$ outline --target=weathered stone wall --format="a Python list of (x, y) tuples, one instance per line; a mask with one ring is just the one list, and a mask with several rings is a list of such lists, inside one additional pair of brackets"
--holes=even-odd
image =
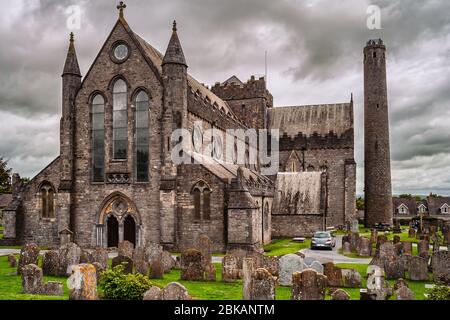
[(313, 234), (315, 232), (323, 229), (323, 217), (314, 215), (315, 216), (309, 215), (302, 216), (296, 215), (272, 215), (272, 236), (274, 239), (279, 238), (306, 237), (311, 237)]

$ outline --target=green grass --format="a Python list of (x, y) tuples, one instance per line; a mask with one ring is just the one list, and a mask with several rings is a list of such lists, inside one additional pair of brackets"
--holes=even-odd
[(68, 300), (68, 289), (66, 285), (66, 277), (44, 277), (44, 282), (53, 281), (58, 281), (64, 283), (64, 296), (58, 297), (54, 296), (32, 295), (22, 293), (22, 288), (21, 277), (16, 275), (16, 268), (10, 268), (6, 257), (0, 257), (0, 300)]
[(296, 253), (299, 251), (310, 247), (311, 241), (310, 239), (306, 239), (303, 243), (292, 241), (292, 239), (279, 239), (277, 240), (273, 240), (271, 244), (264, 246), (264, 250), (267, 256), (280, 256), (288, 254)]

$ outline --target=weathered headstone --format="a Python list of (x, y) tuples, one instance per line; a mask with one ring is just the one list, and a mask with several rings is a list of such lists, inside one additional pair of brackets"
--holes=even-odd
[(238, 258), (233, 255), (229, 254), (228, 254), (223, 257), (222, 262), (222, 281), (227, 282), (232, 282), (241, 277), (241, 269), (239, 269), (238, 262)]
[(404, 278), (405, 273), (405, 269), (404, 260), (397, 256), (391, 259), (385, 259), (384, 262), (384, 267), (387, 280), (388, 279), (395, 279)]
[(414, 293), (412, 290), (405, 286), (401, 286), (396, 292), (397, 298), (397, 300), (404, 300), (409, 301), (414, 300)]
[(273, 276), (267, 270), (263, 268), (259, 268), (253, 272), (252, 277), (251, 296), (251, 300), (275, 300), (275, 280)]
[(371, 235), (370, 242), (373, 243), (377, 243), (378, 231), (375, 229), (371, 229)]
[(389, 283), (385, 279), (385, 275), (383, 269), (378, 266), (374, 265), (369, 265), (367, 271), (367, 277), (368, 275), (367, 283), (367, 295), (372, 297), (376, 300), (388, 300), (393, 293), (392, 288)]
[(23, 292), (27, 294), (40, 294), (42, 289), (43, 281), (43, 276), (42, 269), (37, 266), (38, 265), (32, 264), (28, 264), (22, 267), (22, 282)]
[(181, 258), (181, 279), (184, 280), (195, 281), (199, 281), (204, 279), (205, 270), (202, 256), (201, 252), (195, 249), (189, 249), (182, 252)]
[(160, 260), (155, 260), (151, 263), (150, 268), (150, 270), (149, 275), (150, 279), (163, 279), (164, 273), (164, 271)]
[(359, 237), (360, 239), (359, 233), (350, 233), (349, 235), (349, 239), (352, 253), (353, 252), (357, 252), (358, 251)]
[(149, 271), (149, 261), (146, 253), (146, 249), (143, 247), (137, 247), (134, 249), (133, 256), (133, 261), (136, 272), (141, 274), (144, 275), (148, 275)]
[(63, 296), (64, 294), (64, 289), (63, 283), (59, 282), (48, 282), (42, 285), (40, 294), (50, 296)]
[(126, 274), (132, 273), (133, 271), (134, 263), (132, 259), (130, 257), (126, 256), (117, 256), (112, 259), (112, 268), (114, 268), (119, 265), (124, 265), (124, 270), (122, 271)]
[(341, 289), (339, 289), (335, 291), (331, 294), (331, 300), (350, 300), (350, 295), (345, 291)]
[(162, 300), (162, 291), (159, 287), (153, 286), (148, 290), (144, 293), (143, 301), (144, 300)]
[(380, 235), (378, 235), (377, 240), (377, 247), (381, 247), (381, 245), (389, 241), (388, 240), (388, 239), (386, 235), (384, 234)]
[(297, 255), (293, 254), (288, 254), (281, 257), (279, 261), (279, 271), (280, 269), (279, 281), (280, 285), (285, 286), (292, 286), (292, 277), (293, 273), (302, 271), (306, 268), (302, 258)]
[(216, 281), (216, 269), (214, 264), (212, 263), (211, 263), (206, 266), (205, 267), (204, 280), (207, 281)]
[(104, 270), (108, 269), (109, 261), (108, 251), (106, 249), (102, 248), (95, 248), (91, 253), (92, 258), (92, 262), (96, 262), (100, 264), (103, 270)]
[(328, 281), (328, 286), (331, 287), (342, 287), (343, 285), (343, 280), (342, 269), (335, 266), (334, 263), (330, 262), (325, 264), (324, 269), (324, 275), (327, 277)]
[(400, 256), (402, 255), (404, 250), (404, 246), (402, 242), (398, 242), (394, 244), (394, 247), (396, 255)]
[(360, 288), (362, 284), (362, 280), (361, 276), (359, 272), (353, 269), (342, 269), (341, 274), (342, 272), (342, 287), (349, 288)]
[(393, 237), (393, 243), (394, 245), (400, 242), (401, 241), (400, 236), (396, 235)]
[(420, 240), (418, 243), (418, 248), (419, 256), (427, 260), (429, 259), (429, 242), (425, 240)]
[(359, 245), (358, 246), (359, 250), (358, 255), (364, 257), (370, 257), (372, 253), (372, 244), (370, 241), (370, 239), (363, 237), (361, 237), (359, 241)]
[(206, 235), (201, 235), (198, 240), (198, 248), (202, 255), (203, 265), (204, 263), (205, 269), (212, 262), (211, 247), (211, 242), (210, 238)]
[(353, 219), (355, 220), (352, 220), (351, 228), (351, 232), (354, 233), (358, 233), (359, 231), (359, 221), (357, 219)]
[(165, 273), (169, 273), (174, 267), (175, 269), (176, 262), (175, 260), (169, 252), (165, 251), (163, 251), (161, 255), (161, 262), (164, 272)]
[(42, 266), (43, 274), (46, 276), (58, 276), (60, 268), (59, 267), (59, 255), (57, 251), (48, 251), (46, 252), (45, 252), (42, 258)]
[(161, 259), (162, 252), (164, 251), (162, 246), (156, 243), (148, 243), (145, 248), (146, 252), (146, 256), (148, 260), (149, 263), (157, 259)]
[(274, 276), (278, 277), (279, 275), (279, 258), (275, 256), (262, 256), (262, 263), (261, 267), (267, 270), (268, 271)]
[(10, 268), (16, 268), (17, 266), (17, 260), (14, 254), (9, 254), (8, 257), (8, 263)]
[(416, 233), (415, 229), (411, 228), (410, 228), (408, 232), (408, 238), (414, 238), (416, 237)]
[(343, 254), (351, 254), (351, 246), (350, 242), (343, 242), (342, 251), (343, 249)]
[(98, 298), (97, 293), (97, 276), (95, 267), (91, 264), (80, 264), (70, 266), (71, 275), (67, 281), (68, 286), (70, 290), (69, 299), (72, 300), (95, 300)]
[(253, 273), (255, 268), (253, 259), (251, 258), (244, 258), (243, 263), (243, 294), (243, 300), (251, 300), (252, 298), (252, 289)]
[(317, 261), (315, 261), (308, 267), (316, 271), (317, 273), (322, 274), (324, 273), (324, 269), (323, 265), (319, 262)]
[(414, 281), (427, 281), (429, 280), (428, 273), (428, 261), (423, 258), (419, 256), (413, 256), (410, 261), (409, 270), (410, 279)]
[(293, 300), (324, 300), (327, 283), (327, 277), (323, 275), (319, 274), (313, 269), (306, 269), (301, 272), (296, 272), (292, 275), (293, 279), (292, 295), (291, 298)]
[(408, 241), (405, 241), (401, 244), (403, 244), (403, 253), (401, 254), (406, 255), (412, 255), (412, 242)]
[(125, 256), (130, 258), (131, 260), (133, 256), (134, 246), (134, 244), (126, 240), (121, 242), (120, 242), (118, 246), (118, 255), (121, 256)]
[(162, 294), (162, 299), (165, 300), (188, 300), (189, 298), (188, 292), (186, 288), (182, 285), (177, 282), (171, 282), (163, 289)]
[(436, 282), (440, 282), (445, 284), (450, 285), (450, 258), (449, 251), (440, 251), (433, 254), (432, 259), (433, 281)]
[(408, 284), (404, 279), (400, 278), (401, 279), (398, 279), (395, 283), (393, 287), (394, 291), (396, 291), (400, 289), (400, 287), (405, 286), (409, 288)]
[(93, 262), (92, 265), (94, 266), (96, 273), (97, 283), (98, 283), (101, 277), (101, 273), (107, 269), (104, 269), (102, 265), (98, 262)]
[(17, 268), (17, 274), (20, 275), (22, 274), (22, 268), (27, 265), (30, 264), (38, 265), (39, 252), (39, 248), (36, 244), (32, 243), (26, 243), (21, 249), (19, 260)]
[(91, 252), (88, 251), (83, 249), (81, 251), (79, 263), (82, 264), (91, 263), (95, 261), (93, 261), (93, 257), (91, 253)]
[(59, 271), (60, 275), (65, 275), (67, 276), (71, 274), (70, 270), (70, 266), (79, 264), (80, 260), (81, 253), (81, 249), (77, 244), (71, 242), (61, 246), (59, 249), (59, 266), (60, 270)]

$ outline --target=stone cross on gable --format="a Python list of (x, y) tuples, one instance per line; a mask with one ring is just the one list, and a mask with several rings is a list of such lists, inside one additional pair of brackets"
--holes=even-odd
[(117, 8), (119, 11), (120, 18), (123, 18), (124, 16), (124, 9), (127, 7), (122, 0), (119, 5), (118, 4)]

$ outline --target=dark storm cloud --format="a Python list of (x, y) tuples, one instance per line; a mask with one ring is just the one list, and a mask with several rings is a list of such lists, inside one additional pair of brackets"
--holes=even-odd
[[(268, 50), (269, 88), (274, 96), (276, 105), (293, 105), (319, 103), (347, 102), (352, 91), (355, 97), (356, 159), (358, 163), (358, 191), (362, 191), (363, 165), (363, 98), (362, 49), (367, 39), (382, 37), (388, 46), (388, 70), (394, 188), (396, 192), (422, 192), (436, 191), (450, 193), (449, 171), (450, 167), (450, 91), (447, 86), (450, 81), (450, 1), (373, 0), (353, 0), (341, 1), (321, 0), (291, 1), (233, 0), (226, 1), (196, 0), (162, 1), (128, 0), (125, 14), (131, 28), (163, 52), (169, 39), (172, 19), (178, 19), (179, 32), (191, 73), (202, 82), (212, 84), (217, 81), (222, 81), (234, 74), (245, 80), (252, 74), (262, 75), (264, 71), (264, 52)], [(117, 19), (116, 1), (58, 0), (20, 0), (5, 2), (0, 25), (0, 41), (4, 44), (0, 53), (0, 155), (8, 158), (17, 171), (29, 176), (34, 175), (58, 154), (58, 148), (61, 83), (60, 79), (68, 43), (67, 8), (71, 5), (79, 5), (82, 11), (80, 30), (75, 30), (77, 51), (82, 71), (85, 74)], [(370, 3), (382, 7), (382, 30), (369, 31), (366, 26), (366, 9)]]

